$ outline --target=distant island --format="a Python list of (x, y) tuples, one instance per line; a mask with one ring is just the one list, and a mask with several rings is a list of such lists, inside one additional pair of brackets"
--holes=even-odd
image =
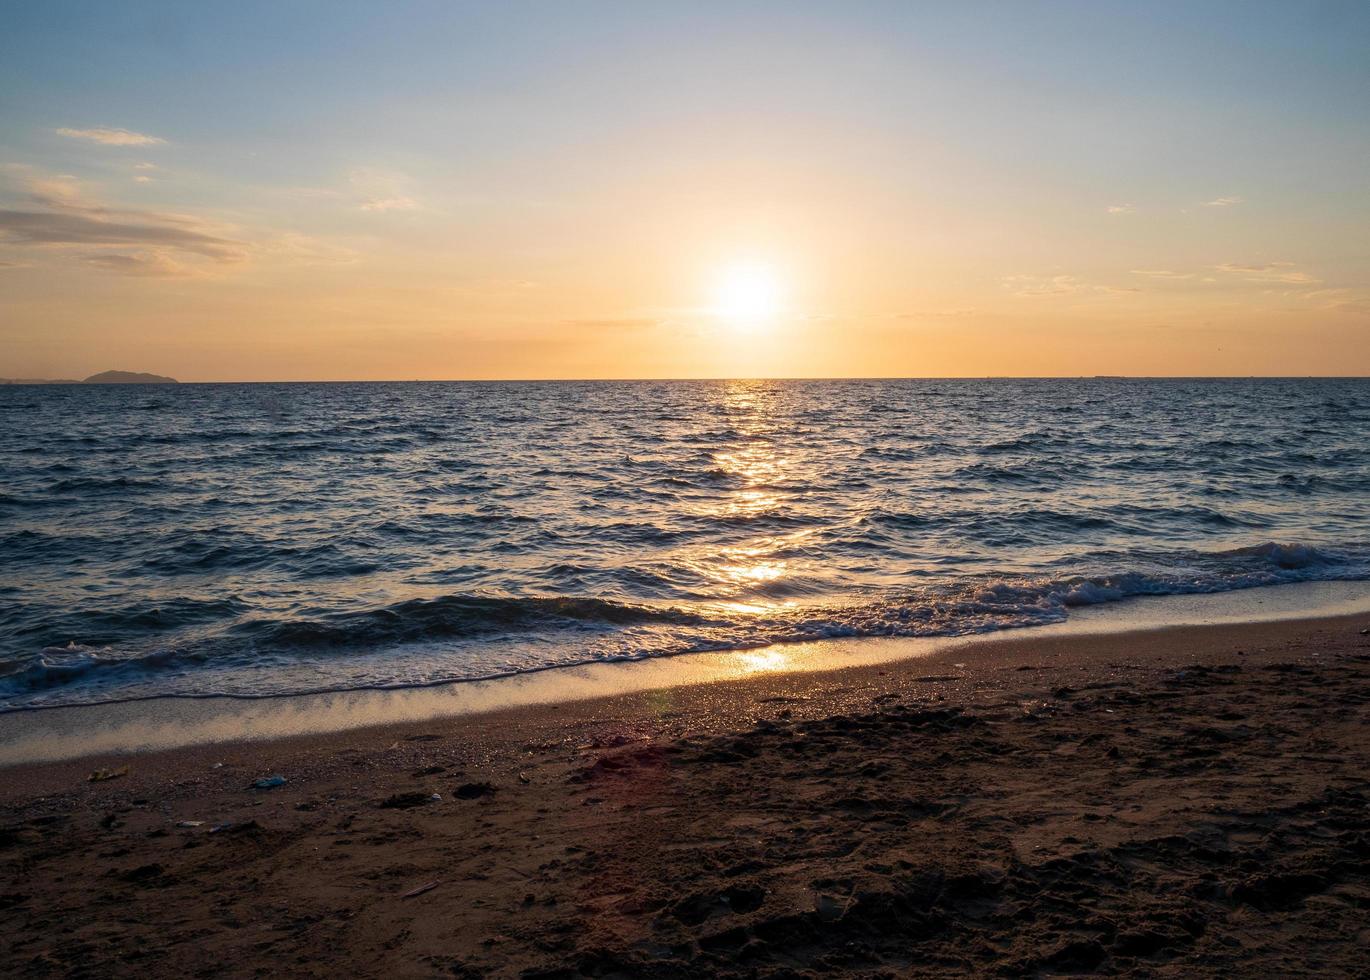
[(111, 370), (99, 373), (86, 378), (82, 383), (95, 384), (174, 384), (179, 382), (170, 377), (147, 373), (120, 371)]
[(175, 378), (147, 373), (111, 370), (98, 373), (82, 380), (66, 379), (22, 379), (10, 378), (0, 379), (0, 384), (178, 384)]

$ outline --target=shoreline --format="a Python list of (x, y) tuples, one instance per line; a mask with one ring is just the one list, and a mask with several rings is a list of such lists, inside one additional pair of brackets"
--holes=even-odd
[[(1370, 740), (1363, 734), (1370, 679), (1370, 614), (1212, 625), (1113, 634), (1010, 635), (962, 661), (959, 651), (831, 671), (764, 673), (736, 680), (274, 740), (187, 746), (162, 752), (15, 766), (0, 789), (1, 891), (13, 938), (2, 959), (10, 975), (54, 975), (82, 968), (110, 975), (196, 975), (215, 962), (294, 975), (345, 964), (353, 972), (515, 976), (792, 974), (800, 963), (858, 972), (1067, 972), (1107, 967), (1117, 972), (1334, 971), (1359, 962), (1358, 922), (1370, 900), (1370, 865), (1358, 851), (1370, 837)], [(91, 770), (130, 765), (126, 776), (87, 783)], [(251, 781), (279, 773), (287, 782), (277, 790), (248, 790)]]
[[(1332, 616), (1275, 619), (1235, 623), (1207, 623), (1103, 632), (1034, 627), (967, 639), (913, 658), (886, 651), (870, 662), (795, 670), (765, 669), (736, 676), (661, 687), (645, 687), (548, 702), (521, 703), (450, 715), (397, 716), (366, 724), (316, 731), (240, 733), (235, 721), (224, 739), (15, 762), (0, 767), (9, 778), (0, 783), (0, 805), (81, 783), (93, 769), (131, 767), (127, 781), (105, 784), (115, 789), (134, 786), (137, 769), (159, 774), (208, 760), (241, 759), (241, 765), (273, 768), (269, 760), (303, 758), (313, 761), (339, 750), (393, 750), (399, 741), (425, 741), (433, 731), (446, 731), (444, 737), (484, 745), (486, 757), (514, 751), (517, 739), (612, 726), (650, 726), (652, 739), (731, 731), (757, 714), (756, 704), (792, 704), (790, 712), (812, 718), (871, 706), (890, 694), (922, 700), (968, 704), (996, 695), (1015, 674), (1038, 680), (1052, 676), (1108, 686), (1115, 675), (1156, 673), (1184, 663), (1243, 659), (1262, 648), (1305, 649), (1312, 638), (1335, 634), (1370, 651), (1369, 610)], [(877, 639), (857, 642), (901, 644)]]
[(45, 706), (0, 713), (0, 768), (117, 754), (158, 752), (191, 746), (259, 742), (467, 717), (522, 708), (549, 707), (651, 691), (746, 680), (757, 676), (818, 673), (829, 674), (905, 662), (930, 662), (947, 656), (972, 662), (995, 653), (996, 646), (1069, 637), (1104, 637), (1207, 625), (1242, 625), (1316, 619), (1339, 615), (1370, 614), (1370, 581), (1297, 582), (1218, 593), (1137, 597), (1073, 609), (1062, 623), (957, 636), (901, 638), (885, 637), (843, 638), (548, 668), (484, 680), (441, 682), (422, 686), (253, 697), (216, 695), (156, 697), (89, 704)]

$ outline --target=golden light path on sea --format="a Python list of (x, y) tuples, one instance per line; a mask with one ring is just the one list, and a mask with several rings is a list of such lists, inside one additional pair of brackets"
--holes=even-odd
[[(746, 522), (786, 510), (788, 496), (776, 488), (790, 476), (792, 460), (781, 441), (763, 392), (744, 382), (733, 382), (726, 387), (720, 407), (744, 446), (713, 454), (721, 474), (737, 483), (736, 489), (706, 511), (710, 519)], [(707, 573), (730, 598), (725, 604), (731, 611), (762, 615), (792, 601), (747, 593), (774, 586), (790, 574), (790, 562), (776, 554), (791, 548), (796, 540), (809, 533), (802, 530), (789, 535), (759, 534), (745, 543), (724, 547), (708, 558)]]

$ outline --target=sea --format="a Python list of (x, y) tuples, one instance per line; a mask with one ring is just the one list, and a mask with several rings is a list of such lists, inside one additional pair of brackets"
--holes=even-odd
[(0, 386), (0, 711), (163, 697), (264, 697), (461, 682), (581, 664), (847, 637), (961, 636), (1063, 621), (1079, 608), (1141, 596), (1221, 592), (1290, 582), (1370, 579), (1370, 380), (981, 379)]

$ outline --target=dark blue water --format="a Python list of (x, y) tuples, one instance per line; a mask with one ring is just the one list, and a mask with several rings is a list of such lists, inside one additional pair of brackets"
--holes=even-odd
[(1082, 381), (892, 381), (350, 384), (0, 387), (0, 708), (175, 694), (265, 695), (466, 679), (582, 662), (838, 636), (958, 634), (1057, 621), (1073, 606), (1144, 594), (1218, 591), (1298, 580), (1370, 578), (1370, 382), (1362, 380)]

